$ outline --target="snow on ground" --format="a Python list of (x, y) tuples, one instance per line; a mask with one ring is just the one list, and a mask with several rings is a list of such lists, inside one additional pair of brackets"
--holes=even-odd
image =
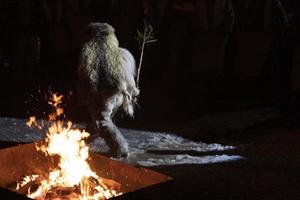
[[(123, 160), (125, 162), (136, 165), (149, 166), (168, 165), (191, 164), (206, 164), (220, 162), (235, 161), (243, 158), (237, 155), (228, 155), (223, 153), (236, 147), (231, 146), (223, 146), (219, 144), (208, 144), (200, 142), (195, 142), (184, 138), (172, 133), (154, 132), (129, 129), (120, 129), (129, 143), (130, 154), (129, 157)], [(27, 127), (25, 119), (4, 118), (0, 118), (0, 141), (27, 142), (33, 142), (44, 139), (46, 131), (46, 127), (42, 130), (34, 129)], [(98, 152), (105, 152), (109, 150), (103, 139), (97, 137), (91, 144), (91, 151)], [(212, 152), (212, 155), (199, 156), (189, 155), (189, 152), (207, 153)], [(221, 155), (215, 155), (218, 151), (222, 151)]]

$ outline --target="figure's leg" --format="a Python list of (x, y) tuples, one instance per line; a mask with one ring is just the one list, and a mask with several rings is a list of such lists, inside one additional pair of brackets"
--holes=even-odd
[(107, 120), (97, 121), (97, 127), (99, 127), (100, 131), (100, 136), (104, 138), (110, 148), (110, 156), (119, 158), (124, 157), (124, 158), (128, 156), (129, 151), (128, 148), (128, 144), (126, 140), (120, 131), (117, 127), (112, 121), (110, 118), (109, 120)]
[(95, 106), (93, 110), (90, 110), (92, 122), (92, 126), (94, 127), (94, 134), (93, 138), (97, 137), (98, 135), (102, 137), (106, 142), (110, 148), (110, 156), (119, 158), (128, 156), (128, 144), (126, 140), (118, 128), (113, 122), (111, 118), (112, 112), (116, 109), (121, 106), (123, 99), (122, 95), (117, 94), (107, 98), (99, 98), (99, 100)]

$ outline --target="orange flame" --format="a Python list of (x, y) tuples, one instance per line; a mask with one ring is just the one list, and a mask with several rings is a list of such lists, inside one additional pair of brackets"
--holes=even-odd
[(35, 128), (42, 129), (44, 125), (43, 121), (42, 120), (39, 124), (37, 121), (35, 116), (31, 116), (28, 121), (27, 123), (26, 121), (27, 126), (31, 127), (32, 128), (37, 127)]
[(60, 106), (60, 105), (62, 102), (63, 95), (57, 95), (55, 92), (50, 99), (51, 100), (47, 103), (50, 105), (54, 107), (55, 109), (55, 111), (49, 115), (49, 120), (52, 121), (56, 120), (57, 118), (58, 117), (64, 113), (63, 107), (62, 109)]
[[(72, 128), (72, 122), (68, 122), (66, 126), (62, 121), (54, 121), (59, 116), (63, 113), (63, 109), (60, 106), (63, 96), (61, 95), (53, 94), (52, 98), (50, 99), (49, 104), (55, 108), (55, 112), (49, 115), (49, 119), (55, 122), (49, 127), (44, 144), (40, 146), (36, 146), (37, 150), (43, 152), (48, 156), (58, 155), (60, 157), (58, 168), (50, 171), (48, 177), (38, 181), (38, 187), (34, 192), (29, 188), (27, 196), (34, 199), (43, 200), (48, 199), (46, 197), (47, 193), (57, 188), (70, 188), (75, 187), (79, 188), (79, 192), (76, 193), (75, 197), (69, 198), (71, 200), (94, 200), (110, 198), (121, 194), (105, 185), (102, 178), (99, 177), (96, 173), (91, 170), (87, 160), (89, 157), (89, 148), (83, 140), (91, 135), (87, 132)], [(37, 175), (33, 175), (23, 178), (17, 185), (17, 191), (21, 187), (32, 181), (36, 181), (39, 176)], [(36, 122), (34, 117), (32, 116), (27, 124), (31, 125)]]
[(35, 116), (32, 116), (28, 119), (30, 120), (26, 123), (29, 127), (33, 127), (36, 123), (36, 119)]

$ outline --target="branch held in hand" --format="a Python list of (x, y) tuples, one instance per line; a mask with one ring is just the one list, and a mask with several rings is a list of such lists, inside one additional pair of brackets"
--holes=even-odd
[(144, 49), (146, 44), (152, 43), (157, 41), (158, 40), (154, 38), (154, 34), (153, 27), (148, 22), (144, 21), (144, 28), (143, 32), (137, 31), (137, 36), (136, 38), (140, 47), (141, 51), (140, 57), (139, 64), (137, 72), (136, 84), (138, 88), (139, 87), (139, 83), (141, 67), (143, 59)]

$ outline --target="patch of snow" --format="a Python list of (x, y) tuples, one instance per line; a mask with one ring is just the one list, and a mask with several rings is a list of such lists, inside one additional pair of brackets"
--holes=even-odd
[(127, 139), (130, 143), (130, 146), (135, 148), (131, 150), (141, 151), (145, 150), (149, 151), (158, 150), (173, 150), (196, 151), (200, 152), (215, 151), (223, 151), (228, 150), (236, 148), (232, 146), (223, 146), (219, 144), (208, 144), (200, 142), (196, 142), (186, 139), (175, 134), (162, 132), (153, 132), (137, 130), (127, 129), (121, 129), (122, 132)]
[(242, 157), (237, 155), (225, 155), (227, 154), (222, 155), (202, 156), (192, 156), (184, 154), (185, 155), (170, 155), (162, 157), (150, 158), (143, 160), (138, 160), (136, 163), (140, 165), (149, 167), (149, 166), (170, 165), (191, 164), (209, 164), (214, 163), (225, 162), (234, 161), (242, 159)]
[(27, 120), (23, 119), (7, 118), (0, 118), (0, 140), (3, 141), (24, 142), (33, 142), (41, 140), (43, 140), (45, 136), (46, 130), (33, 129), (27, 126), (26, 124)]
[[(148, 166), (167, 165), (192, 164), (206, 164), (211, 163), (233, 161), (241, 159), (242, 157), (234, 155), (221, 155), (191, 156), (186, 153), (190, 151), (197, 152), (215, 152), (222, 151), (222, 152), (236, 148), (232, 146), (224, 146), (220, 144), (208, 144), (200, 142), (195, 142), (172, 133), (158, 132), (154, 132), (130, 129), (120, 129), (129, 143), (129, 148), (130, 152), (129, 157), (122, 160), (125, 162), (136, 165)], [(27, 142), (33, 142), (45, 139), (44, 138), (48, 127), (43, 128), (43, 130), (28, 128), (25, 119), (4, 118), (0, 118), (0, 141)], [(110, 150), (102, 138), (96, 138), (90, 145), (90, 150), (94, 152), (106, 152)], [(164, 153), (164, 151), (177, 151), (176, 155), (172, 154), (172, 155)], [(77, 127), (84, 127), (84, 125), (76, 124)], [(154, 150), (160, 153), (153, 153)]]

